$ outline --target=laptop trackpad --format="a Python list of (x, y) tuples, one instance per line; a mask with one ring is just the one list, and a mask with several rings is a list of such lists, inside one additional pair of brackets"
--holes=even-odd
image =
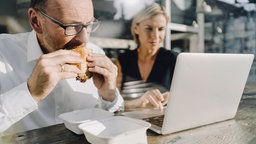
[(164, 114), (164, 110), (154, 109), (141, 109), (143, 110), (139, 110), (127, 112), (123, 112), (122, 115), (129, 117), (140, 119), (141, 119), (157, 116), (162, 115)]

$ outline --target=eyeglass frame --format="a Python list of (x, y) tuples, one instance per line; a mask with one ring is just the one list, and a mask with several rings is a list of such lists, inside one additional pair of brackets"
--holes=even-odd
[[(72, 36), (77, 35), (83, 30), (83, 28), (87, 29), (88, 26), (96, 24), (97, 25), (95, 29), (92, 31), (90, 31), (90, 33), (95, 32), (99, 26), (100, 22), (99, 20), (95, 18), (91, 21), (85, 24), (64, 24), (55, 19), (47, 14), (43, 11), (39, 9), (35, 8), (34, 8), (35, 10), (40, 12), (42, 15), (46, 17), (54, 23), (58, 25), (59, 26), (64, 29), (64, 34), (68, 36)], [(67, 27), (76, 27), (78, 26), (82, 26), (79, 31), (75, 31), (77, 32), (73, 34), (68, 34), (66, 33), (67, 29)]]

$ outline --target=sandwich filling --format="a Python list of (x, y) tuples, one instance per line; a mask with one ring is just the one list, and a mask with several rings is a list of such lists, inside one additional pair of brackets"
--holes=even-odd
[(72, 51), (79, 53), (82, 59), (84, 59), (84, 62), (80, 64), (75, 65), (82, 71), (82, 72), (78, 74), (78, 77), (77, 75), (76, 80), (78, 80), (83, 83), (87, 81), (86, 80), (92, 77), (92, 76), (91, 72), (88, 71), (88, 67), (87, 65), (88, 63), (86, 59), (87, 59), (87, 57), (90, 53), (91, 52), (90, 49), (86, 48), (84, 44), (77, 46), (72, 49)]

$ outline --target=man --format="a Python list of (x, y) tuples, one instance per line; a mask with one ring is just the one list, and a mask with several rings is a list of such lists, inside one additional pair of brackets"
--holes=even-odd
[(19, 132), (42, 127), (59, 123), (58, 115), (64, 112), (91, 107), (100, 107), (112, 112), (123, 108), (123, 100), (116, 87), (117, 67), (103, 54), (96, 53), (103, 53), (101, 49), (93, 48), (94, 53), (90, 54), (87, 59), (88, 63), (88, 70), (93, 73), (93, 77), (84, 83), (74, 80), (80, 71), (75, 65), (83, 62), (78, 54), (69, 50), (65, 50), (65, 48), (71, 48), (80, 44), (87, 43), (91, 32), (93, 32), (97, 22), (93, 15), (93, 5), (91, 0), (32, 0), (31, 5), (28, 11), (29, 22), (33, 30), (32, 32), (12, 35), (6, 34), (0, 36), (0, 129), (0, 133)]

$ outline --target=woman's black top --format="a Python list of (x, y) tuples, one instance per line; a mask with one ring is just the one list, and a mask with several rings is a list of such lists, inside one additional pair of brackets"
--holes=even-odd
[[(151, 71), (146, 81), (148, 83), (154, 83), (163, 87), (167, 90), (169, 90), (171, 85), (172, 79), (173, 74), (175, 66), (177, 55), (178, 54), (172, 51), (171, 51), (164, 48), (160, 48), (158, 52), (154, 63)], [(142, 80), (139, 69), (138, 62), (138, 54), (137, 49), (133, 50), (129, 50), (124, 53), (120, 54), (118, 57), (122, 70), (123, 77), (122, 78), (122, 87), (123, 89), (123, 84), (126, 82)]]

